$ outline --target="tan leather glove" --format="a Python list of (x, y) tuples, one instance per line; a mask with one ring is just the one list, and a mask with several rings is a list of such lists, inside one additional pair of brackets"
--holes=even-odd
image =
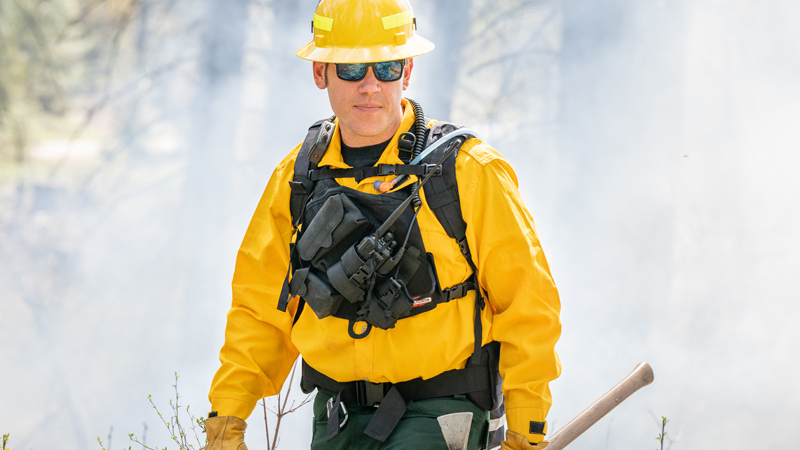
[(204, 450), (248, 450), (244, 440), (244, 433), (247, 426), (246, 421), (234, 416), (211, 417), (205, 421), (206, 432), (208, 443)]
[(545, 448), (549, 442), (547, 441), (543, 441), (535, 445), (531, 444), (527, 441), (527, 438), (520, 434), (509, 430), (506, 434), (506, 440), (501, 443), (501, 450), (530, 450), (534, 449), (537, 450)]

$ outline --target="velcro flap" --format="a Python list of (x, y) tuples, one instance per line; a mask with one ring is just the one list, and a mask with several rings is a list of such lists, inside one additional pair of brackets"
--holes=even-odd
[(312, 260), (320, 248), (326, 248), (331, 246), (333, 242), (332, 232), (338, 226), (344, 216), (344, 209), (341, 196), (330, 196), (311, 222), (303, 235), (297, 243), (297, 248), (301, 259), (307, 261)]
[(289, 284), (289, 291), (292, 296), (298, 295), (301, 296), (305, 296), (307, 293), (307, 288), (305, 282), (309, 272), (309, 268), (303, 268), (295, 271)]

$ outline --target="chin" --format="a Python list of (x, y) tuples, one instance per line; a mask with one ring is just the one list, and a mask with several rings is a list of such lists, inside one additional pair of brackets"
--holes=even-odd
[(375, 126), (371, 126), (361, 127), (356, 130), (359, 135), (366, 137), (374, 137), (380, 135), (386, 129), (376, 124)]

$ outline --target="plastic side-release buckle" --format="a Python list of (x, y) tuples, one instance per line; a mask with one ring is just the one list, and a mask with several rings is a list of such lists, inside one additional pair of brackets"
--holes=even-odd
[(424, 176), (426, 176), (433, 170), (434, 172), (432, 176), (441, 176), (442, 174), (442, 167), (441, 165), (437, 166), (437, 164), (424, 164)]
[(396, 173), (397, 164), (380, 164), (379, 166), (380, 170), (378, 175), (381, 176), (385, 176), (397, 174)]
[(442, 292), (446, 295), (447, 301), (465, 297), (469, 289), (469, 283), (462, 283), (457, 285), (456, 285), (446, 289)]

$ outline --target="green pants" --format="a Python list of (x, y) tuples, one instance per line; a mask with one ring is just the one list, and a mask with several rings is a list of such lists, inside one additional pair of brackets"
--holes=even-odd
[(459, 412), (473, 412), (473, 417), (469, 435), (468, 450), (485, 449), (487, 445), (489, 421), (489, 413), (479, 408), (463, 396), (458, 396), (408, 402), (407, 410), (386, 442), (382, 443), (368, 436), (363, 433), (377, 408), (346, 404), (349, 419), (337, 436), (326, 443), (327, 425), (327, 415), (326, 402), (330, 397), (318, 391), (314, 404), (314, 423), (311, 450), (353, 449), (373, 449), (396, 450), (404, 449), (423, 450), (446, 450), (447, 448), (437, 417), (447, 414)]

